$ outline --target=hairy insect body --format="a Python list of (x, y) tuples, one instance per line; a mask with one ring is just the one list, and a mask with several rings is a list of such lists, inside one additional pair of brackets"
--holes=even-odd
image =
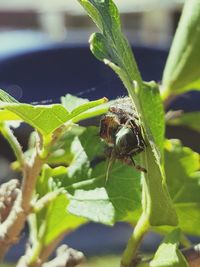
[(109, 158), (114, 159), (118, 159), (122, 161), (127, 164), (133, 164), (135, 168), (146, 173), (146, 169), (138, 165), (136, 165), (132, 157), (145, 150), (146, 145), (142, 136), (141, 127), (139, 123), (139, 118), (135, 108), (134, 108), (130, 98), (126, 97), (127, 98), (122, 98), (115, 101), (113, 105), (110, 106), (109, 111), (101, 120), (100, 125), (100, 137), (104, 140), (108, 147), (107, 152)]

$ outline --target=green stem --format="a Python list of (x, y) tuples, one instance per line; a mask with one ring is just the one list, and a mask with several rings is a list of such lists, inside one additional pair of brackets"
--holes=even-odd
[(126, 248), (122, 256), (121, 265), (121, 267), (129, 267), (133, 266), (132, 263), (136, 258), (137, 250), (146, 232), (148, 231), (149, 227), (149, 223), (147, 218), (145, 214), (143, 213), (137, 223), (134, 230), (132, 235), (129, 240)]
[(7, 140), (11, 147), (17, 159), (21, 166), (25, 165), (24, 164), (24, 158), (22, 149), (17, 139), (14, 135), (11, 129), (4, 123), (0, 123), (0, 130), (5, 139)]

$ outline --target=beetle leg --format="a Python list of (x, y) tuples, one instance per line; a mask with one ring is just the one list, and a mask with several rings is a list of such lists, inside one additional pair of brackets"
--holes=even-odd
[(138, 170), (139, 171), (146, 173), (147, 173), (147, 170), (143, 167), (135, 163), (135, 162), (131, 156), (130, 157), (130, 158), (133, 164), (134, 168)]
[(107, 182), (109, 177), (109, 173), (111, 169), (112, 165), (113, 166), (115, 162), (115, 156), (114, 149), (112, 149), (108, 163), (107, 169), (106, 172), (106, 178), (105, 185)]

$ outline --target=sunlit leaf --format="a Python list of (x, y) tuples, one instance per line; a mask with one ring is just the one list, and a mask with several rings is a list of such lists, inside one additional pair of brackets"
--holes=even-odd
[(165, 166), (167, 183), (171, 197), (176, 209), (179, 219), (179, 225), (184, 232), (189, 234), (200, 235), (199, 225), (200, 215), (199, 211), (200, 205), (200, 159), (199, 154), (191, 150), (190, 148), (182, 146), (181, 142), (178, 140), (167, 140), (165, 146)]
[(200, 89), (200, 70), (199, 66), (200, 58), (200, 29), (199, 25), (200, 17), (200, 4), (199, 0), (186, 0), (182, 15), (177, 29), (164, 71), (163, 78), (163, 94), (166, 98), (170, 93), (175, 94), (179, 94), (187, 91), (193, 89)]
[(188, 265), (184, 257), (178, 248), (181, 233), (179, 229), (176, 229), (168, 235), (166, 237), (163, 242), (159, 247), (155, 254), (153, 259), (148, 266), (153, 267), (188, 267)]

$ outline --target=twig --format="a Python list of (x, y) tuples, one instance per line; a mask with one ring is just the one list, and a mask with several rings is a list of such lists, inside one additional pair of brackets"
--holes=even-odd
[(42, 267), (72, 267), (76, 266), (81, 263), (85, 260), (83, 253), (70, 248), (66, 245), (61, 245), (57, 250), (56, 257), (52, 260), (42, 265)]

